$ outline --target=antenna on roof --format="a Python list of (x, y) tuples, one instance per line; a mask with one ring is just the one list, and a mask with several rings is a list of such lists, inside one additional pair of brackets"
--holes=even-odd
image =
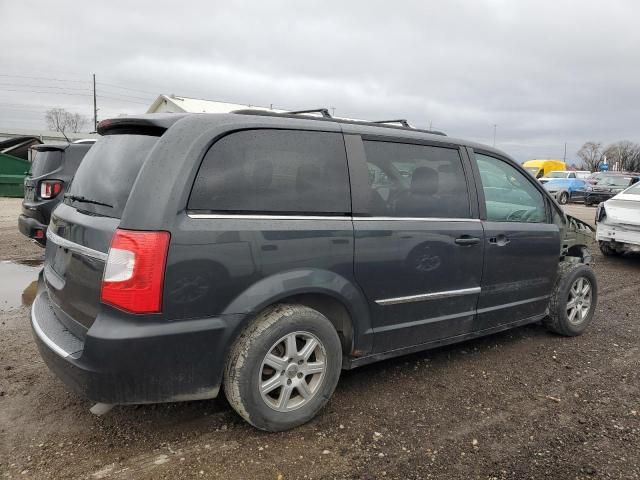
[(303, 110), (297, 111), (292, 111), (286, 112), (284, 113), (293, 114), (302, 114), (319, 113), (325, 118), (333, 118), (329, 112), (327, 108), (318, 108), (316, 109)]
[(386, 120), (374, 121), (371, 123), (386, 124), (392, 124), (394, 123), (402, 125), (404, 127), (409, 128), (413, 128), (408, 122), (406, 119), (395, 119), (393, 120)]

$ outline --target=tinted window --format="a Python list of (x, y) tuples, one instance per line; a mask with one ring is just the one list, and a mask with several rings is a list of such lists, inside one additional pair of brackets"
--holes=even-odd
[(350, 213), (350, 195), (344, 142), (340, 133), (276, 130), (249, 130), (231, 134), (216, 142), (206, 154), (195, 182), (189, 203), (189, 209), (230, 212), (325, 213)]
[(30, 177), (38, 177), (54, 171), (55, 170), (60, 167), (62, 160), (63, 152), (58, 150), (43, 151), (33, 150), (32, 157), (32, 161), (30, 169)]
[(375, 141), (364, 141), (367, 158), (369, 187), (370, 186), (369, 211), (372, 216), (465, 218), (470, 216), (469, 200), (465, 178), (458, 150), (449, 148)]
[[(82, 161), (74, 177), (65, 202), (81, 210), (102, 215), (120, 218), (129, 196), (130, 191), (144, 161), (159, 137), (139, 135), (120, 134), (104, 136), (92, 146)], [(69, 198), (71, 195), (104, 204), (90, 203)]]
[(536, 223), (546, 221), (546, 209), (543, 194), (537, 190), (528, 178), (514, 167), (506, 162), (493, 157), (480, 154), (475, 154), (476, 159), (480, 173), (485, 199), (488, 220), (493, 221), (522, 222)]

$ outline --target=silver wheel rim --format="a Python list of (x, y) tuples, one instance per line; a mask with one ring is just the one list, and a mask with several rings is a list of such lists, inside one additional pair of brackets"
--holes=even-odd
[(589, 313), (592, 302), (592, 287), (590, 281), (584, 277), (580, 277), (575, 280), (570, 289), (566, 307), (567, 311), (567, 316), (570, 323), (576, 325), (582, 323)]
[(305, 405), (314, 398), (319, 390), (325, 375), (326, 367), (326, 354), (324, 346), (316, 336), (310, 333), (302, 331), (298, 331), (286, 335), (281, 338), (271, 347), (263, 360), (258, 381), (258, 388), (264, 402), (272, 409), (281, 412), (292, 411)]

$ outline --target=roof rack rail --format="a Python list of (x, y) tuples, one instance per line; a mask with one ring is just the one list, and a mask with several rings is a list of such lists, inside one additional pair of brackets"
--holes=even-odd
[(298, 111), (292, 111), (276, 112), (267, 110), (245, 109), (234, 110), (230, 112), (234, 114), (263, 116), (282, 117), (295, 118), (298, 114), (315, 113), (321, 113), (321, 116), (307, 116), (304, 120), (323, 121), (328, 121), (345, 124), (374, 126), (378, 127), (394, 129), (405, 129), (417, 132), (422, 132), (434, 135), (446, 136), (445, 132), (417, 128), (412, 126), (405, 120), (379, 121), (370, 121), (340, 118), (331, 116), (325, 107), (320, 109), (314, 109)]
[(314, 109), (303, 110), (295, 111), (291, 111), (285, 112), (283, 113), (294, 114), (300, 114), (319, 113), (325, 118), (333, 118), (329, 112), (330, 111), (326, 108), (318, 108)]
[(404, 119), (396, 119), (392, 120), (386, 120), (372, 121), (372, 123), (383, 124), (394, 124), (394, 123), (402, 125), (404, 127), (409, 128), (413, 128), (408, 122), (408, 120)]

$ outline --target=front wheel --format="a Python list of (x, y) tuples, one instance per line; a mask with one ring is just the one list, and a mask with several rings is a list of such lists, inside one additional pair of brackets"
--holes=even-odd
[(563, 262), (559, 267), (558, 275), (550, 301), (548, 317), (544, 321), (545, 326), (550, 330), (563, 336), (575, 336), (580, 335), (587, 329), (593, 318), (597, 304), (597, 297), (598, 291), (597, 282), (594, 272), (587, 264)]
[(251, 323), (234, 343), (225, 368), (224, 383), (225, 393), (230, 404), (244, 419), (257, 428), (268, 431), (282, 431), (302, 425), (314, 417), (330, 398), (336, 386), (341, 371), (342, 353), (340, 340), (331, 322), (323, 315), (317, 311), (301, 305), (278, 305), (265, 310)]

